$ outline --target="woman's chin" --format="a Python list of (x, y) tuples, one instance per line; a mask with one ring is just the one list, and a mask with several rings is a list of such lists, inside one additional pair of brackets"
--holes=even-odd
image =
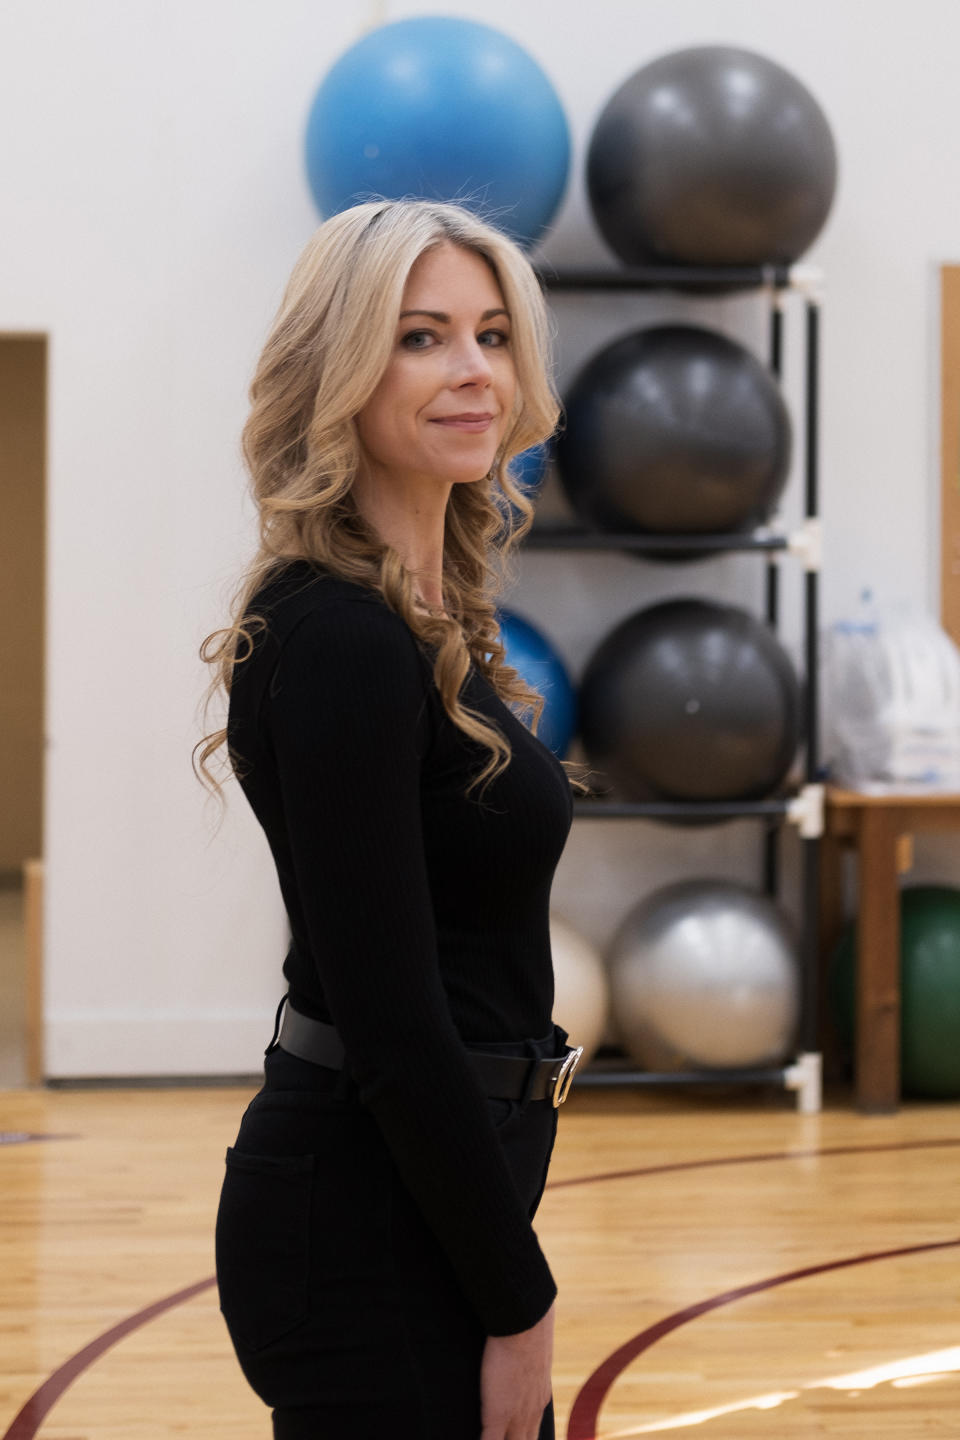
[(460, 475), (454, 479), (454, 484), (476, 484), (487, 478), (489, 474), (489, 468), (481, 474), (473, 472), (467, 475)]
[(463, 464), (447, 467), (438, 473), (437, 478), (442, 480), (451, 485), (470, 484), (475, 484), (486, 478), (490, 473), (494, 461), (481, 460), (472, 464)]

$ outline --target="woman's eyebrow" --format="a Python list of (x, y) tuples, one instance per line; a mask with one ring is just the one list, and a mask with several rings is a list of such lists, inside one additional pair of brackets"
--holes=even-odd
[[(400, 313), (399, 320), (405, 318), (416, 315), (423, 315), (433, 319), (442, 324), (451, 324), (451, 318), (447, 313), (424, 310), (409, 310)], [(480, 317), (481, 322), (486, 321), (500, 315), (510, 318), (509, 312), (505, 309), (499, 308), (486, 311)]]

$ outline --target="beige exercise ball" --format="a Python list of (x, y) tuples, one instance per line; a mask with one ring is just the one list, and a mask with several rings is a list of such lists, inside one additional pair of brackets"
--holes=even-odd
[(550, 932), (555, 980), (555, 1000), (552, 1019), (569, 1033), (568, 1045), (583, 1046), (584, 1052), (580, 1063), (583, 1067), (590, 1061), (602, 1041), (607, 1022), (609, 1007), (609, 991), (606, 967), (598, 950), (570, 924), (555, 914), (550, 915)]

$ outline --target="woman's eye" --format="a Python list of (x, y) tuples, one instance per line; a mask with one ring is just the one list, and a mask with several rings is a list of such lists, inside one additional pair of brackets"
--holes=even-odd
[(424, 330), (415, 330), (406, 334), (402, 337), (401, 344), (406, 348), (414, 350), (428, 348), (433, 339), (432, 331)]
[(505, 345), (509, 343), (509, 335), (504, 331), (496, 329), (492, 329), (483, 332), (479, 338), (480, 341), (490, 346), (497, 347)]

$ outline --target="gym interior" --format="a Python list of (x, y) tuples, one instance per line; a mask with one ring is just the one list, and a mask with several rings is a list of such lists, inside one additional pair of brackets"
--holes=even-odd
[(152, 1440), (183, 1433), (258, 1440), (270, 1422), (235, 1365), (213, 1285), (213, 1226), (225, 1144), (259, 1077), (282, 985), (288, 923), (263, 834), (234, 784), (222, 815), (193, 770), (193, 747), (221, 718), (198, 647), (221, 624), (256, 537), (240, 442), (252, 371), (293, 262), (320, 220), (370, 195), (457, 200), (498, 223), (528, 253), (549, 303), (563, 418), (556, 436), (518, 458), (514, 477), (535, 507), (498, 614), (508, 663), (545, 698), (538, 736), (588, 777), (551, 892), (556, 1019), (582, 1049), (535, 1228), (559, 1283), (554, 1382), (558, 1437), (592, 1440), (673, 1432), (720, 1439), (953, 1434), (960, 1390), (956, 1327), (960, 1113), (960, 111), (956, 83), (960, 12), (949, 0), (676, 0), (420, 3), (416, 0), (166, 0), (14, 0), (0, 16), (5, 214), (0, 272), (0, 1090), (0, 1440)]

